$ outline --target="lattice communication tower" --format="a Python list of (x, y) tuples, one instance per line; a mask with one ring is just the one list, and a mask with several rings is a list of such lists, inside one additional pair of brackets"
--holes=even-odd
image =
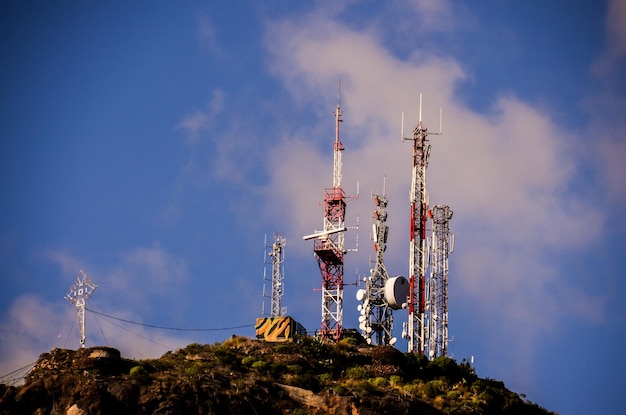
[[(283, 234), (275, 233), (272, 246), (268, 246), (266, 239), (265, 244), (266, 249), (270, 248), (269, 252), (265, 251), (271, 260), (265, 260), (264, 262), (271, 265), (271, 278), (268, 279), (266, 273), (267, 268), (264, 268), (264, 281), (271, 283), (271, 294), (267, 295), (265, 291), (265, 284), (263, 288), (263, 295), (270, 298), (271, 302), (269, 315), (272, 317), (286, 316), (286, 307), (282, 307), (282, 297), (284, 293), (284, 250), (286, 243), (286, 239)], [(263, 302), (263, 314), (266, 314), (264, 309), (266, 304)]]
[(385, 345), (393, 345), (396, 341), (392, 334), (393, 328), (393, 313), (385, 295), (385, 290), (389, 277), (384, 261), (389, 228), (386, 224), (388, 198), (384, 195), (373, 195), (373, 200), (376, 207), (373, 213), (374, 220), (372, 237), (376, 254), (375, 263), (369, 276), (364, 278), (366, 288), (357, 291), (357, 299), (364, 302), (357, 307), (360, 312), (359, 327), (368, 344)]
[(412, 181), (410, 192), (410, 236), (409, 281), (408, 322), (404, 325), (403, 336), (408, 340), (408, 351), (424, 354), (425, 342), (425, 279), (427, 253), (426, 248), (426, 229), (428, 205), (428, 194), (426, 184), (426, 169), (428, 165), (431, 147), (428, 141), (428, 135), (441, 135), (441, 117), (440, 121), (440, 130), (437, 134), (429, 132), (422, 122), (422, 95), (420, 94), (419, 116), (418, 123), (414, 129), (412, 137), (404, 138), (404, 113), (402, 119), (402, 127), (401, 140), (413, 140), (413, 158)]
[(430, 274), (427, 286), (426, 323), (427, 331), (427, 356), (431, 359), (442, 356), (447, 356), (448, 344), (448, 256), (454, 250), (454, 235), (449, 232), (449, 222), (452, 217), (453, 213), (449, 206), (437, 204), (429, 211), (429, 215), (432, 219), (433, 226), (430, 241)]
[(343, 154), (344, 147), (340, 140), (339, 136), (342, 113), (339, 102), (334, 113), (335, 123), (334, 157), (333, 170), (333, 187), (325, 189), (323, 205), (324, 211), (323, 230), (302, 238), (306, 240), (314, 238), (314, 251), (322, 277), (322, 318), (320, 335), (323, 340), (330, 341), (337, 341), (341, 338), (343, 326), (343, 296), (344, 282), (343, 277), (344, 257), (347, 252), (345, 248), (345, 220), (347, 196), (342, 188)]
[(94, 282), (90, 280), (86, 273), (81, 269), (76, 277), (76, 280), (64, 298), (69, 302), (76, 305), (78, 322), (79, 322), (80, 336), (80, 342), (81, 348), (84, 348), (86, 339), (85, 334), (85, 317), (86, 303), (87, 299), (91, 297), (97, 286)]

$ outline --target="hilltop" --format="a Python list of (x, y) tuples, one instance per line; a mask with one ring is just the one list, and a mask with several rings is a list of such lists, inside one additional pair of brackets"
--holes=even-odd
[(158, 359), (132, 360), (123, 358), (116, 349), (101, 347), (74, 350), (58, 349), (42, 354), (22, 386), (0, 385), (0, 414), (26, 413), (59, 415), (106, 414), (128, 415), (143, 414), (335, 414), (339, 415), (400, 414), (553, 414), (510, 391), (499, 381), (479, 378), (470, 365), (443, 356), (430, 361), (420, 355), (403, 353), (392, 347), (358, 345), (354, 339), (345, 339), (336, 345), (323, 344), (311, 338), (300, 338), (296, 342), (272, 343), (234, 336), (225, 342), (212, 345), (189, 344), (186, 348), (167, 353)]

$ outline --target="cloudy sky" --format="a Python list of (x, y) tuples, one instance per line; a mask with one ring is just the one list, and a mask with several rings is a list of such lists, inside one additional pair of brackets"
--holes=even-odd
[[(348, 203), (347, 224), (361, 226), (346, 235), (346, 246), (359, 249), (346, 257), (345, 282), (351, 284), (367, 273), (374, 254), (370, 241), (372, 193), (387, 188), (390, 234), (385, 263), (391, 275), (408, 275), (409, 194), (412, 157), (411, 143), (400, 141), (401, 112), (408, 130), (418, 122), (419, 94), (423, 92), (423, 120), (430, 131), (438, 129), (440, 107), (443, 111), (443, 136), (431, 136), (432, 151), (427, 176), (431, 204), (448, 204), (455, 213), (450, 224), (457, 241), (450, 259), (450, 351), (457, 360), (474, 356), (478, 375), (503, 380), (508, 387), (547, 408), (566, 414), (613, 413), (625, 405), (626, 335), (625, 275), (626, 221), (626, 4), (625, 0), (526, 2), (371, 1), (299, 2), (277, 0), (265, 2), (109, 3), (96, 5), (79, 2), (28, 4), (5, 2), (0, 6), (0, 277), (0, 376), (27, 365), (52, 347), (79, 347), (76, 308), (63, 299), (81, 269), (99, 286), (87, 306), (103, 314), (87, 312), (87, 346), (110, 345), (129, 357), (154, 357), (192, 342), (213, 343), (235, 334), (254, 336), (253, 320), (261, 315), (265, 235), (282, 232), (287, 238), (284, 306), (311, 332), (321, 325), (320, 276), (310, 243), (301, 237), (321, 229), (323, 189), (332, 185), (332, 147), (337, 86), (341, 80), (342, 140), (345, 146), (343, 187), (349, 195), (361, 194)], [(345, 288), (344, 326), (358, 326), (354, 284)], [(168, 330), (130, 324), (107, 316), (160, 327), (208, 329), (201, 331)], [(398, 334), (407, 313), (394, 314)], [(395, 345), (405, 352), (405, 340)]]

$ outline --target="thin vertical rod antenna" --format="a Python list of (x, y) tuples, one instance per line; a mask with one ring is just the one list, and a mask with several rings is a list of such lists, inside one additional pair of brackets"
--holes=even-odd
[(419, 118), (418, 120), (421, 125), (422, 121), (422, 93), (420, 93), (419, 100)]
[(440, 126), (439, 133), (437, 134), (441, 135), (443, 131), (442, 129), (443, 125), (442, 116), (442, 109), (440, 106)]

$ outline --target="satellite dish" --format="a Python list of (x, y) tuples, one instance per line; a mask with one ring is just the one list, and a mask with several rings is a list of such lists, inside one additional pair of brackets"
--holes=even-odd
[(360, 303), (357, 307), (357, 310), (360, 311), (361, 311), (363, 307), (362, 306)]
[(368, 326), (366, 329), (366, 330), (368, 334), (372, 332), (372, 327)]
[(397, 310), (403, 308), (403, 304), (407, 302), (407, 298), (409, 291), (409, 282), (404, 276), (398, 276), (388, 279), (385, 285), (385, 299), (388, 304), (392, 309)]
[(358, 320), (360, 321), (358, 322), (364, 322), (366, 319), (364, 315), (360, 315), (362, 316), (359, 316)]
[(389, 343), (392, 347), (397, 341), (397, 338), (395, 337), (394, 337), (390, 339)]
[(366, 311), (363, 307), (360, 312), (360, 314), (364, 316), (366, 313)]
[(358, 289), (356, 293), (356, 299), (359, 301), (363, 301), (363, 300), (365, 296), (365, 290), (363, 289)]
[(366, 340), (367, 344), (371, 344), (372, 340), (371, 338), (367, 338)]
[(366, 327), (365, 323), (363, 322), (362, 321), (359, 325), (359, 327), (362, 332), (365, 331)]

